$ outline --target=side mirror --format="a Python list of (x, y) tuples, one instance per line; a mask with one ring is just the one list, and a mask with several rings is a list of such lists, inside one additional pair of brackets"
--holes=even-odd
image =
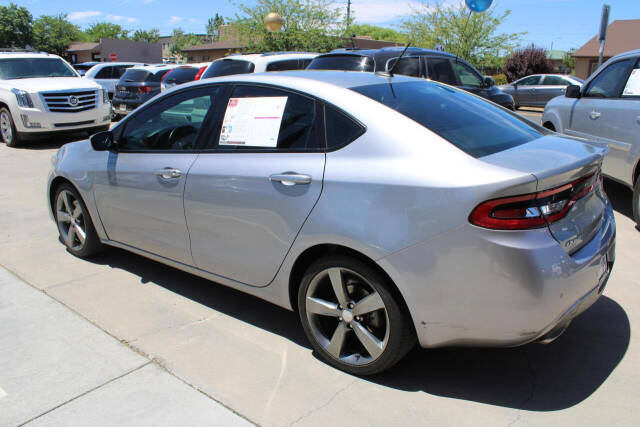
[(483, 80), (484, 86), (486, 87), (490, 87), (495, 86), (496, 83), (495, 82), (493, 78), (489, 76), (485, 76)]
[(570, 98), (580, 98), (581, 96), (581, 90), (580, 86), (576, 85), (570, 85), (566, 87), (565, 96), (565, 97)]
[(94, 150), (99, 151), (103, 151), (115, 149), (116, 145), (113, 138), (113, 135), (111, 131), (105, 131), (94, 134), (90, 137), (90, 141), (92, 146)]

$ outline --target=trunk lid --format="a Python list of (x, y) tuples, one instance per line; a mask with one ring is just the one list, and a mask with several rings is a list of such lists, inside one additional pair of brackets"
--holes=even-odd
[[(498, 166), (532, 174), (537, 180), (537, 193), (555, 189), (591, 176), (598, 177), (604, 155), (609, 151), (606, 146), (574, 138), (561, 137), (548, 135), (530, 142), (480, 159), (485, 162)], [(553, 236), (568, 253), (573, 254), (592, 239), (600, 227), (607, 205), (607, 200), (601, 186), (597, 184), (597, 189), (576, 200), (564, 217), (547, 225)]]

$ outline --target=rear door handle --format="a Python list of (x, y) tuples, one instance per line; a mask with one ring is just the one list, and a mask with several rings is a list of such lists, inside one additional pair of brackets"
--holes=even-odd
[(307, 184), (311, 183), (312, 179), (310, 175), (303, 174), (299, 174), (294, 172), (288, 172), (284, 173), (278, 174), (273, 174), (269, 176), (269, 180), (279, 182), (286, 186), (290, 186), (300, 184)]
[(601, 115), (601, 113), (594, 110), (589, 113), (589, 117), (593, 120), (594, 120), (598, 119)]
[(155, 172), (154, 174), (164, 179), (173, 179), (181, 177), (182, 173), (180, 170), (174, 168), (168, 167), (162, 169)]

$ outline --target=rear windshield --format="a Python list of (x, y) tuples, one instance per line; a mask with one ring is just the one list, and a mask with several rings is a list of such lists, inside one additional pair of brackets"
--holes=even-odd
[(151, 71), (140, 69), (128, 69), (124, 74), (121, 79), (122, 82), (159, 82), (164, 75), (172, 69), (160, 69)]
[(306, 69), (325, 70), (361, 71), (364, 72), (373, 72), (375, 65), (373, 58), (365, 56), (353, 55), (327, 55), (314, 58)]
[(540, 130), (528, 124), (523, 120), (488, 101), (483, 100), (459, 90), (456, 90), (432, 81), (418, 81), (414, 82), (387, 83), (355, 87), (351, 89), (401, 113), (442, 137), (470, 155), (477, 158), (512, 148), (543, 136)]
[(167, 74), (163, 81), (170, 83), (181, 83), (193, 81), (195, 77), (199, 70), (199, 68), (189, 67), (181, 67), (175, 69)]
[(19, 79), (30, 78), (53, 77), (78, 77), (75, 71), (65, 62), (58, 58), (9, 58), (0, 60), (0, 79)]
[(253, 63), (248, 61), (240, 60), (223, 59), (214, 62), (206, 69), (201, 78), (203, 79), (228, 75), (252, 73), (255, 67)]

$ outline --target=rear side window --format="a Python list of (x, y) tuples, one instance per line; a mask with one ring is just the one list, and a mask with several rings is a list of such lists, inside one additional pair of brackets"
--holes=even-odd
[(380, 84), (356, 87), (353, 90), (383, 104), (413, 120), (450, 142), (473, 157), (481, 157), (512, 148), (543, 136), (541, 132), (524, 121), (489, 102), (475, 97), (465, 92), (447, 87), (434, 82), (424, 81), (415, 81), (390, 84)]
[(394, 74), (397, 74), (415, 77), (421, 77), (420, 57), (404, 57), (399, 59), (395, 58), (390, 59), (387, 63), (387, 72), (395, 65)]
[(243, 85), (235, 87), (227, 105), (219, 138), (218, 147), (224, 149), (273, 149), (289, 151), (320, 151), (324, 150), (324, 144), (318, 136), (316, 102), (312, 99), (299, 94), (269, 87)]
[(128, 69), (121, 78), (125, 82), (145, 82), (151, 74), (148, 70), (135, 69)]
[(204, 79), (209, 78), (229, 75), (253, 73), (256, 66), (252, 62), (241, 60), (222, 59), (222, 60), (214, 61), (203, 74), (201, 78)]
[(449, 59), (443, 58), (427, 58), (427, 62), (428, 78), (434, 80), (445, 83), (451, 85), (456, 85), (457, 83), (455, 75)]
[(109, 79), (113, 78), (112, 73), (113, 67), (108, 66), (103, 68), (96, 74), (95, 79)]
[(127, 69), (133, 67), (130, 65), (124, 65), (126, 66), (122, 66), (112, 67), (113, 70), (112, 77), (113, 78), (119, 79), (125, 73)]
[(359, 71), (368, 72), (374, 72), (375, 64), (373, 58), (367, 56), (351, 55), (327, 55), (314, 58), (306, 69), (325, 70)]
[(622, 95), (624, 97), (640, 97), (640, 58), (631, 72), (626, 82)]
[(365, 132), (365, 128), (346, 115), (334, 108), (329, 106), (325, 106), (325, 125), (327, 150), (333, 150), (344, 146), (350, 143), (359, 137)]
[(570, 82), (562, 77), (560, 76), (555, 76), (549, 75), (551, 76), (545, 76), (543, 80), (542, 85), (546, 85), (548, 86), (552, 85), (559, 86), (566, 86), (570, 84)]

